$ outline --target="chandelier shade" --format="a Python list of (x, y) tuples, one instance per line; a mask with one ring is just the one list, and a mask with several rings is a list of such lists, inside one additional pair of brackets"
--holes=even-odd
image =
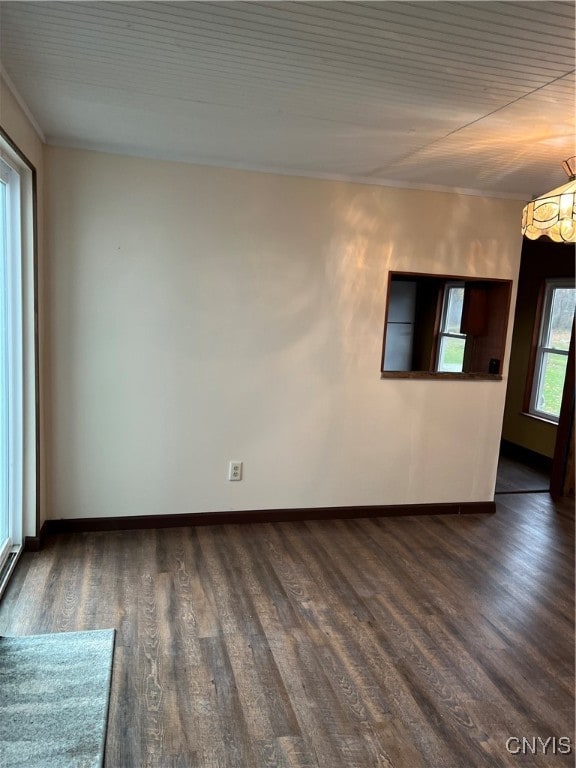
[(563, 166), (569, 177), (569, 182), (543, 195), (528, 203), (523, 209), (522, 226), (522, 234), (533, 240), (545, 235), (555, 242), (576, 243), (576, 156), (564, 161)]

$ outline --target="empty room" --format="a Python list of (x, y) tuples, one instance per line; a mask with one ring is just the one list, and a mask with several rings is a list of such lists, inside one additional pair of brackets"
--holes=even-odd
[(0, 1), (0, 765), (13, 768), (487, 768), (574, 766), (574, 340), (576, 209), (575, 11), (573, 2), (500, 0), (364, 0)]

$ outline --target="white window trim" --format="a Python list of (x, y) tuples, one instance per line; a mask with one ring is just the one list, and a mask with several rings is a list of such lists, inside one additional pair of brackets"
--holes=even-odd
[(552, 297), (556, 288), (575, 288), (574, 281), (568, 278), (555, 278), (546, 280), (544, 300), (542, 310), (538, 340), (530, 395), (529, 414), (555, 423), (559, 423), (559, 417), (544, 411), (539, 410), (536, 405), (538, 398), (542, 373), (542, 361), (546, 353), (552, 353), (568, 357), (569, 350), (561, 350), (543, 345), (543, 339), (547, 336), (551, 318)]
[[(0, 143), (0, 176), (7, 185), (7, 215), (6, 238), (8, 248), (6, 270), (6, 279), (8, 287), (6, 321), (7, 325), (8, 393), (8, 442), (9, 446), (8, 473), (8, 540), (0, 544), (0, 566), (4, 566), (11, 553), (21, 552), (27, 517), (30, 531), (32, 515), (27, 506), (33, 506), (35, 527), (35, 502), (36, 498), (35, 477), (26, 477), (26, 466), (36, 461), (35, 439), (30, 445), (30, 434), (35, 434), (35, 366), (30, 367), (25, 358), (27, 348), (34, 350), (34, 337), (33, 322), (34, 292), (33, 267), (34, 263), (32, 171), (2, 137)], [(25, 443), (32, 452), (30, 456), (24, 454)], [(16, 562), (13, 557), (10, 571)]]

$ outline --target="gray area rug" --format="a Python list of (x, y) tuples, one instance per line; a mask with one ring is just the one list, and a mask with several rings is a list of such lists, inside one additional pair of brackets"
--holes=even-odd
[(114, 645), (115, 629), (84, 632), (59, 633), (24, 637), (0, 637), (0, 767), (5, 768), (99, 768), (103, 763)]

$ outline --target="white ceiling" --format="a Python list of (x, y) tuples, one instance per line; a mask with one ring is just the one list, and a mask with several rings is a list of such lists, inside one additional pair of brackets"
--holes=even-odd
[(131, 2), (2, 2), (0, 8), (2, 67), (32, 113), (49, 143), (208, 164), (387, 183), (456, 188), (530, 198), (564, 182), (561, 160), (575, 154), (574, 9), (573, 2), (402, 2)]

